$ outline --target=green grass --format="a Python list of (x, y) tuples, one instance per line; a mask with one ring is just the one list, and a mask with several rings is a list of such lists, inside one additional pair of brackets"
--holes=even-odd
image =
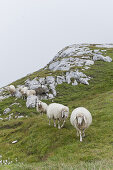
[[(80, 143), (79, 139), (76, 135), (76, 131), (71, 125), (69, 119), (67, 121), (63, 129), (59, 130), (53, 126), (49, 127), (48, 122), (46, 115), (42, 116), (33, 109), (28, 109), (25, 105), (25, 101), (21, 99), (15, 100), (15, 98), (11, 97), (7, 99), (0, 103), (0, 114), (2, 114), (4, 109), (8, 107), (15, 102), (20, 103), (21, 107), (15, 106), (17, 105), (11, 107), (13, 113), (16, 114), (20, 113), (28, 116), (21, 119), (13, 119), (9, 121), (0, 121), (0, 155), (2, 155), (2, 160), (12, 161), (14, 163), (12, 165), (2, 166), (0, 168), (7, 169), (46, 169), (81, 169), (113, 169), (113, 103), (113, 62), (109, 63), (100, 61), (98, 61), (88, 70), (84, 71), (84, 73), (92, 78), (89, 86), (80, 84), (77, 86), (72, 86), (65, 83), (57, 86), (58, 96), (54, 100), (54, 102), (62, 103), (69, 106), (71, 113), (74, 108), (81, 106), (86, 107), (91, 113), (93, 117), (93, 121), (91, 126), (86, 132), (86, 137), (84, 138), (82, 143)], [(113, 52), (112, 48), (107, 50), (107, 55), (113, 58)], [(11, 142), (17, 140), (17, 143), (13, 144)], [(50, 99), (47, 103), (51, 103)], [(96, 47), (92, 46), (93, 50)], [(3, 119), (6, 116), (2, 115)]]

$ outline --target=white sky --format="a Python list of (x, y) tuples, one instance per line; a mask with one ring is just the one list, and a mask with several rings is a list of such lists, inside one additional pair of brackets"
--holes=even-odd
[(113, 43), (113, 0), (0, 0), (0, 87), (8, 84), (15, 80), (24, 76), (29, 73), (36, 71), (44, 66), (54, 57), (56, 53), (64, 47), (68, 45), (79, 43)]

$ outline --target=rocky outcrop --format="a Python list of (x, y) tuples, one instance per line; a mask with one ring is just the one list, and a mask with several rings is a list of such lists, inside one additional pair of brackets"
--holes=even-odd
[[(28, 79), (25, 81), (25, 85), (23, 85), (23, 87), (25, 86), (29, 89), (34, 90), (36, 91), (36, 95), (39, 100), (45, 99), (43, 100), (51, 99), (55, 98), (57, 94), (56, 87), (58, 85), (65, 83), (72, 84), (70, 85), (76, 86), (81, 83), (81, 84), (88, 85), (91, 78), (90, 76), (84, 74), (83, 71), (87, 69), (90, 69), (91, 66), (95, 64), (96, 61), (110, 62), (113, 60), (108, 56), (106, 56), (106, 49), (103, 49), (103, 47), (109, 48), (113, 48), (113, 44), (107, 44), (101, 45), (103, 44), (94, 45), (95, 49), (97, 46), (97, 49), (92, 50), (93, 48), (91, 49), (89, 44), (76, 44), (78, 45), (74, 45), (68, 46), (63, 49), (57, 53), (53, 60), (48, 63), (44, 68), (44, 70), (50, 69), (51, 73), (47, 75), (49, 76), (43, 77), (37, 77), (32, 80)], [(35, 97), (33, 96), (28, 98), (27, 99), (27, 107), (34, 107), (35, 103)], [(10, 97), (7, 95), (3, 95), (4, 89), (0, 89), (0, 100), (2, 100), (5, 98)], [(19, 85), (14, 96), (17, 98), (21, 98), (21, 94), (18, 89)], [(102, 49), (98, 49), (98, 47), (102, 47)], [(53, 73), (54, 71), (54, 76), (52, 76), (52, 71)], [(60, 74), (58, 76), (58, 72), (59, 70)]]

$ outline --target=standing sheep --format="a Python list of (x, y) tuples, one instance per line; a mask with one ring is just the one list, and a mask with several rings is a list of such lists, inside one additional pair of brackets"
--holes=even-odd
[(13, 97), (15, 95), (16, 89), (14, 85), (11, 85), (7, 87), (8, 90), (11, 94)]
[(82, 142), (82, 137), (85, 137), (85, 130), (90, 126), (92, 122), (92, 118), (91, 114), (86, 108), (82, 107), (77, 107), (79, 108), (74, 109), (71, 115), (70, 120), (71, 124), (76, 128), (77, 132), (77, 136), (81, 135), (80, 136), (80, 142)]
[(25, 100), (27, 96), (27, 92), (28, 88), (26, 87), (20, 87), (19, 90), (21, 92), (23, 100), (24, 98)]
[(45, 103), (41, 101), (38, 101), (37, 104), (36, 108), (37, 112), (40, 112), (43, 116), (43, 113), (47, 113), (47, 111), (48, 105)]
[[(47, 115), (49, 119), (49, 126), (50, 124), (50, 120), (53, 119), (54, 121), (54, 127), (56, 127), (56, 123), (55, 120), (58, 120), (58, 129), (62, 128), (64, 126), (65, 122), (68, 117), (69, 113), (69, 108), (68, 107), (61, 104), (55, 103), (53, 103), (49, 105), (47, 111)], [(62, 124), (60, 128), (60, 121), (62, 121), (63, 119), (63, 124)]]

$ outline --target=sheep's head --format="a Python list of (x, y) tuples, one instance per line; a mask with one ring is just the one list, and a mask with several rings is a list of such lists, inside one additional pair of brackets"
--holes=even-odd
[(64, 118), (68, 118), (69, 112), (69, 108), (68, 107), (64, 107), (61, 112), (61, 117)]
[(39, 109), (43, 108), (42, 107), (42, 105), (41, 101), (38, 101), (37, 104)]

